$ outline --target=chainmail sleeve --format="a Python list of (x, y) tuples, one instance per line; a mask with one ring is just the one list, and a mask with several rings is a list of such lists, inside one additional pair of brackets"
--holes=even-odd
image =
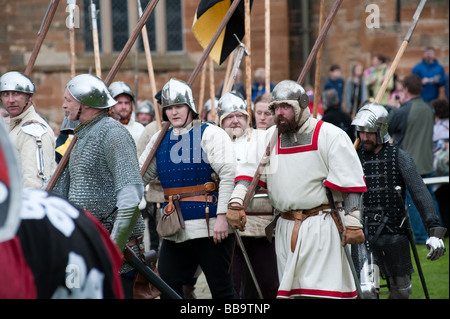
[(441, 227), (439, 220), (431, 195), (418, 171), (411, 157), (403, 150), (399, 148), (398, 157), (398, 168), (407, 188), (410, 193), (414, 203), (419, 212), (425, 227), (427, 229), (434, 227)]

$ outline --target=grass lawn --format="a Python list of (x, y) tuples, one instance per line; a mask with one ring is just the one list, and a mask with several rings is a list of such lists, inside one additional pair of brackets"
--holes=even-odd
[[(449, 299), (449, 240), (447, 237), (444, 242), (447, 251), (443, 257), (435, 261), (431, 261), (425, 258), (428, 252), (426, 245), (416, 245), (419, 257), (430, 299)], [(411, 250), (411, 255), (414, 268), (414, 272), (412, 275), (412, 295), (410, 299), (426, 299), (414, 258)], [(385, 294), (381, 294), (379, 299), (387, 299), (389, 295)], [(385, 281), (380, 278), (380, 285), (385, 285)], [(382, 286), (381, 291), (387, 292), (387, 288)]]

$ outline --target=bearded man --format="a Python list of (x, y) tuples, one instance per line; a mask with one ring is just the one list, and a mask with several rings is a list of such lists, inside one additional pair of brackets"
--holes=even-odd
[[(348, 299), (357, 297), (356, 287), (343, 246), (347, 244), (358, 244), (364, 241), (360, 217), (361, 195), (366, 189), (362, 168), (352, 142), (345, 132), (332, 124), (316, 120), (310, 116), (308, 105), (308, 97), (303, 87), (296, 82), (285, 80), (276, 85), (272, 93), (272, 99), (269, 108), (275, 116), (276, 125), (267, 130), (266, 145), (273, 134), (280, 133), (268, 158), (268, 162), (261, 176), (261, 181), (266, 183), (271, 204), (280, 217), (276, 221), (275, 237), (278, 273), (280, 283), (277, 298), (312, 297)], [(238, 181), (231, 197), (227, 214), (230, 225), (237, 228), (242, 228), (246, 217), (242, 206), (248, 187)], [(327, 188), (331, 191), (336, 209), (332, 210), (327, 194)]]

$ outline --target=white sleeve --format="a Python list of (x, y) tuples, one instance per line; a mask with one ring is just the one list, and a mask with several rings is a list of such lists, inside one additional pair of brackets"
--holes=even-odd
[(234, 187), (234, 181), (236, 169), (234, 150), (232, 143), (227, 133), (220, 128), (214, 125), (208, 125), (203, 134), (201, 145), (213, 170), (217, 173), (220, 179), (218, 205), (217, 214), (225, 214), (227, 211), (227, 205)]

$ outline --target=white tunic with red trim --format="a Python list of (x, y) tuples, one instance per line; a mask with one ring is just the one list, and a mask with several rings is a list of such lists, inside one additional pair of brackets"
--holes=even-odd
[[(305, 210), (329, 203), (323, 183), (333, 190), (334, 201), (342, 201), (342, 192), (366, 192), (366, 187), (362, 168), (353, 144), (344, 131), (331, 124), (310, 117), (298, 132), (312, 137), (310, 144), (293, 147), (282, 147), (279, 139), (271, 154), (269, 164), (264, 175), (272, 205), (281, 212), (293, 210)], [(333, 220), (330, 215), (322, 212), (321, 214), (307, 218), (301, 225), (294, 252), (291, 252), (291, 238), (294, 222), (279, 217), (276, 228), (276, 249), (280, 284), (278, 298), (286, 298), (300, 296), (308, 296), (328, 298), (353, 298), (357, 295), (355, 285), (348, 262), (341, 244), (339, 233)], [(268, 132), (267, 142), (274, 132), (273, 126)]]

